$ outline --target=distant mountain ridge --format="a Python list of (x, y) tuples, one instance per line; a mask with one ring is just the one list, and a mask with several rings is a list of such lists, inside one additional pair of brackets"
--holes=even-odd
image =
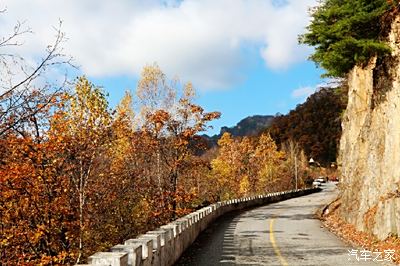
[(235, 126), (231, 127), (222, 127), (219, 134), (211, 136), (205, 135), (202, 136), (210, 143), (210, 146), (215, 146), (220, 137), (226, 132), (230, 133), (233, 136), (239, 137), (248, 136), (256, 136), (262, 132), (271, 125), (274, 116), (270, 115), (256, 115), (252, 116), (249, 116), (245, 118), (238, 122)]

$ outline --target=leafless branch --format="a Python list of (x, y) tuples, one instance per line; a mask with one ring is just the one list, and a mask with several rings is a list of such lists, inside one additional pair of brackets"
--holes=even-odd
[(0, 47), (11, 46), (18, 46), (23, 44), (19, 42), (18, 43), (17, 37), (24, 35), (28, 33), (32, 33), (31, 29), (29, 28), (27, 28), (23, 29), (22, 26), (26, 23), (24, 22), (20, 22), (18, 21), (16, 25), (14, 27), (13, 31), (10, 35), (3, 37), (0, 38)]
[[(63, 52), (62, 44), (66, 41), (65, 33), (61, 31), (62, 25), (62, 21), (60, 21), (58, 27), (53, 27), (55, 31), (55, 38), (53, 43), (46, 48), (44, 57), (33, 67), (21, 56), (15, 53), (0, 53), (0, 62), (2, 66), (2, 72), (5, 76), (0, 76), (0, 137), (10, 130), (15, 129), (20, 124), (25, 123), (29, 123), (29, 118), (36, 115), (50, 104), (55, 95), (64, 88), (67, 82), (66, 75), (64, 80), (59, 87), (47, 77), (46, 78), (45, 73), (52, 69), (60, 70), (60, 66), (66, 70), (70, 67), (74, 67), (72, 58), (67, 56)], [(13, 32), (9, 35), (0, 39), (0, 49), (10, 46), (15, 46), (22, 45), (16, 38), (20, 36), (31, 32), (30, 28), (22, 29), (23, 23), (18, 22), (14, 28)], [(34, 95), (40, 91), (42, 99), (37, 108), (29, 104), (30, 102), (34, 103), (38, 100)], [(44, 84), (38, 86), (38, 78), (44, 79)]]

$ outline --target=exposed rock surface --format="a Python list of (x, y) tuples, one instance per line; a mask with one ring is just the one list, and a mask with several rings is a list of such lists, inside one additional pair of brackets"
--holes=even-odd
[(349, 88), (349, 101), (342, 123), (343, 132), (340, 145), (339, 164), (341, 168), (342, 202), (341, 213), (345, 220), (355, 225), (358, 230), (365, 231), (372, 233), (380, 239), (384, 239), (390, 235), (400, 236), (400, 59), (400, 15), (393, 20), (387, 40), (392, 49), (392, 55), (380, 60), (372, 59), (368, 65), (363, 67), (359, 66), (355, 67), (350, 74), (348, 82)]

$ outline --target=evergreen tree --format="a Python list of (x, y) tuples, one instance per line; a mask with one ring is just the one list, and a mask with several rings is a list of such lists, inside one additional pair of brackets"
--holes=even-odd
[(323, 0), (320, 5), (311, 10), (312, 22), (307, 28), (308, 32), (298, 38), (300, 43), (307, 44), (315, 47), (315, 51), (309, 58), (327, 71), (326, 76), (337, 77), (343, 77), (354, 65), (366, 63), (371, 57), (376, 55), (380, 56), (390, 53), (390, 48), (379, 38), (382, 28), (380, 23), (382, 15), (396, 5), (400, 1), (396, 0)]

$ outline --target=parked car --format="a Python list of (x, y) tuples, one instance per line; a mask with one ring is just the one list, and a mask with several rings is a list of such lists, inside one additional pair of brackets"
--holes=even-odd
[(312, 186), (315, 187), (320, 187), (321, 186), (321, 182), (320, 182), (316, 180), (314, 182), (313, 180)]
[(326, 183), (327, 179), (326, 177), (321, 176), (316, 179), (314, 180), (319, 182), (322, 183)]

